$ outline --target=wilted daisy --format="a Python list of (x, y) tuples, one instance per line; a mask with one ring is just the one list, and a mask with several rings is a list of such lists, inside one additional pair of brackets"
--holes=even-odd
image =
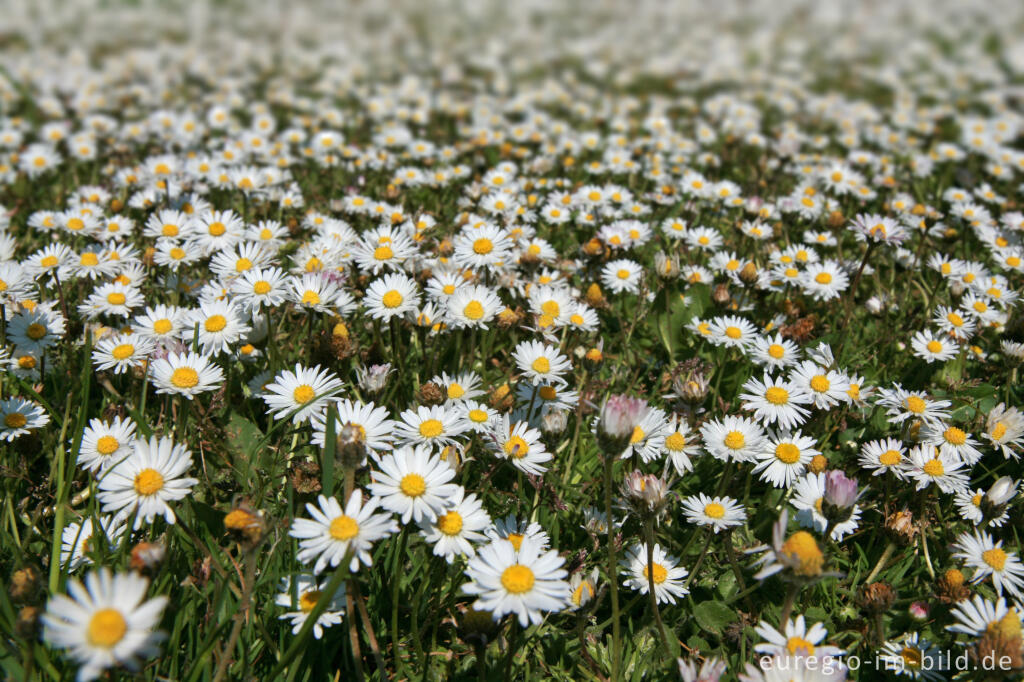
[(449, 499), (449, 506), (432, 523), (423, 518), (419, 523), (425, 541), (433, 545), (433, 555), (444, 557), (451, 564), (457, 556), (475, 556), (474, 543), (486, 542), (487, 536), (483, 531), (491, 525), (491, 519), (475, 494), (465, 495), (465, 491), (460, 485)]
[(191, 400), (194, 395), (215, 390), (225, 378), (222, 369), (211, 362), (209, 356), (189, 352), (184, 354), (170, 353), (167, 357), (151, 361), (149, 368), (153, 383), (157, 388), (157, 393), (168, 393), (182, 395)]
[(564, 383), (560, 375), (572, 370), (572, 365), (569, 359), (560, 353), (557, 347), (547, 345), (538, 341), (523, 341), (517, 345), (513, 353), (513, 357), (520, 371), (535, 385), (546, 383)]
[(396, 531), (398, 527), (389, 514), (375, 513), (380, 505), (380, 499), (370, 496), (363, 505), (362, 491), (354, 490), (343, 508), (335, 498), (318, 495), (317, 504), (307, 503), (306, 508), (312, 519), (295, 518), (288, 533), (299, 540), (299, 549), (295, 557), (301, 562), (307, 564), (315, 560), (314, 573), (319, 574), (328, 566), (337, 567), (350, 554), (349, 572), (355, 573), (360, 565), (372, 566), (372, 557), (370, 553), (373, 543)]
[(341, 623), (345, 614), (345, 583), (340, 584), (333, 595), (325, 594), (330, 579), (318, 583), (315, 575), (304, 573), (293, 577), (283, 576), (278, 587), (280, 591), (275, 600), (276, 605), (286, 609), (295, 609), (278, 616), (283, 620), (290, 620), (292, 627), (292, 634), (298, 634), (318, 602), (326, 599), (326, 608), (319, 616), (312, 629), (314, 638), (318, 640), (322, 638), (324, 628), (333, 626)]
[(326, 403), (329, 398), (341, 388), (342, 383), (333, 372), (323, 369), (318, 365), (312, 368), (305, 368), (296, 363), (294, 372), (285, 369), (278, 374), (274, 381), (266, 386), (262, 398), (267, 404), (269, 412), (277, 419), (283, 419), (293, 412), (292, 423), (297, 424), (307, 420)]
[(679, 559), (667, 554), (660, 545), (655, 544), (653, 548), (652, 562), (648, 565), (647, 548), (646, 543), (641, 543), (628, 548), (619, 564), (627, 576), (624, 582), (626, 586), (643, 594), (649, 594), (651, 579), (654, 583), (655, 596), (658, 603), (676, 603), (676, 599), (684, 596), (690, 592), (683, 583), (688, 574), (687, 569), (678, 565)]
[(101, 471), (105, 470), (129, 456), (131, 452), (136, 430), (136, 423), (129, 418), (123, 419), (119, 416), (115, 416), (112, 422), (105, 422), (99, 419), (92, 419), (83, 432), (77, 459), (78, 465), (91, 472)]
[(709, 420), (701, 426), (701, 438), (706, 450), (716, 459), (751, 462), (756, 459), (764, 440), (764, 432), (754, 421), (746, 418), (727, 415), (721, 420)]
[(765, 373), (763, 381), (752, 378), (743, 384), (744, 393), (740, 394), (744, 409), (754, 411), (755, 418), (767, 425), (778, 423), (782, 429), (791, 429), (805, 422), (810, 414), (809, 410), (800, 405), (810, 405), (812, 399), (803, 389), (779, 377), (774, 379)]
[(370, 492), (381, 499), (381, 506), (401, 516), (402, 523), (417, 522), (424, 520), (434, 521), (450, 504), (451, 499), (458, 489), (457, 485), (449, 482), (455, 475), (455, 471), (444, 461), (432, 453), (428, 446), (400, 447), (379, 460), (378, 466), (380, 471), (373, 474), (374, 482), (369, 485)]
[(0, 400), (0, 440), (9, 442), (31, 431), (42, 427), (49, 423), (50, 419), (42, 407), (30, 401), (17, 397)]
[(539, 476), (548, 470), (543, 464), (553, 459), (553, 455), (546, 449), (539, 430), (531, 427), (527, 421), (513, 421), (507, 413), (499, 419), (495, 419), (487, 433), (487, 445), (499, 458), (507, 459), (517, 468), (527, 473)]
[(816, 448), (816, 440), (796, 432), (771, 432), (763, 447), (756, 455), (758, 461), (752, 473), (759, 473), (761, 479), (767, 481), (777, 488), (790, 488), (805, 472), (807, 466), (814, 456), (821, 454)]
[(964, 561), (966, 565), (975, 569), (972, 582), (977, 583), (990, 576), (998, 595), (1003, 595), (1004, 591), (1014, 599), (1021, 600), (1024, 595), (1024, 567), (1016, 553), (1004, 550), (1002, 541), (995, 541), (988, 532), (975, 530), (973, 534), (965, 533), (959, 535), (954, 546), (958, 551), (953, 556)]
[(544, 551), (532, 538), (524, 538), (517, 550), (509, 541), (497, 539), (482, 547), (470, 561), (465, 572), (470, 581), (463, 585), (463, 591), (478, 598), (473, 605), (474, 609), (491, 612), (495, 621), (510, 613), (515, 614), (521, 627), (542, 622), (544, 612), (556, 612), (564, 609), (571, 595), (571, 588), (565, 578), (567, 573), (562, 567), (564, 561), (555, 550)]
[(43, 638), (53, 647), (69, 650), (69, 655), (80, 664), (77, 680), (84, 681), (97, 679), (103, 671), (120, 665), (133, 672), (140, 671), (144, 660), (159, 654), (159, 645), (167, 635), (155, 630), (169, 599), (163, 595), (145, 600), (149, 584), (148, 580), (135, 573), (113, 575), (106, 567), (87, 574), (84, 585), (76, 579), (69, 580), (67, 587), (70, 597), (60, 594), (52, 595), (42, 618), (44, 627)]
[[(116, 549), (127, 527), (110, 516), (101, 516), (95, 525), (92, 518), (85, 518), (82, 523), (73, 522), (65, 526), (61, 534), (61, 565), (73, 572), (83, 565), (93, 564), (91, 555), (99, 546), (103, 547), (101, 555), (105, 556)], [(102, 540), (96, 539), (97, 534)]]
[(143, 365), (156, 346), (153, 340), (137, 334), (128, 334), (105, 338), (98, 342), (92, 353), (92, 362), (98, 370), (111, 370), (116, 374), (121, 374), (137, 366)]
[(743, 506), (735, 499), (728, 497), (710, 497), (702, 493), (687, 497), (682, 500), (683, 511), (687, 521), (696, 525), (709, 526), (714, 533), (736, 526), (742, 525), (746, 520), (746, 512)]
[(99, 482), (99, 500), (105, 512), (116, 513), (119, 520), (135, 515), (135, 528), (140, 527), (143, 521), (150, 524), (160, 514), (168, 524), (175, 524), (176, 516), (168, 503), (184, 498), (199, 481), (193, 478), (183, 476), (192, 466), (191, 454), (182, 444), (174, 444), (170, 438), (158, 438), (154, 436), (146, 440), (134, 440), (132, 454), (105, 472)]

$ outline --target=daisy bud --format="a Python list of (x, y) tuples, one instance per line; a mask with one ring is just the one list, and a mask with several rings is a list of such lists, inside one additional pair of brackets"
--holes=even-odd
[(541, 420), (541, 429), (545, 434), (556, 435), (565, 431), (567, 425), (568, 411), (564, 410), (552, 410), (544, 414)]
[(1021, 625), (1015, 609), (1011, 608), (1004, 618), (989, 626), (978, 639), (976, 645), (968, 651), (976, 670), (981, 665), (991, 667), (996, 663), (999, 671), (1005, 673), (1007, 680), (1013, 671), (1024, 668), (1024, 646), (1022, 646)]
[(913, 620), (920, 622), (927, 620), (930, 611), (930, 607), (926, 602), (920, 601), (916, 601), (911, 603), (908, 609), (908, 613)]
[(595, 347), (586, 351), (584, 358), (589, 369), (596, 369), (602, 362), (604, 358), (601, 348)]
[(728, 304), (731, 299), (731, 296), (728, 285), (724, 284), (716, 285), (712, 291), (711, 298), (713, 302), (721, 306)]
[(849, 519), (858, 498), (857, 482), (847, 477), (842, 471), (832, 470), (826, 475), (825, 492), (822, 507), (822, 513), (828, 520), (834, 523), (840, 523)]
[(266, 530), (266, 524), (261, 512), (252, 509), (244, 503), (237, 506), (226, 515), (223, 522), (226, 530), (244, 549), (248, 550), (257, 546), (264, 537)]
[(363, 392), (371, 396), (381, 393), (386, 386), (387, 378), (393, 370), (390, 363), (386, 363), (382, 365), (372, 365), (368, 368), (357, 368), (357, 375), (360, 387)]
[(497, 315), (497, 320), (499, 328), (508, 329), (518, 325), (523, 316), (522, 312), (518, 310), (507, 307)]
[(818, 454), (812, 458), (808, 466), (809, 471), (816, 474), (824, 472), (828, 465), (828, 460), (824, 455)]
[(163, 562), (166, 552), (166, 548), (163, 544), (159, 543), (140, 542), (132, 548), (130, 555), (130, 565), (134, 570), (145, 573), (152, 573)]
[(27, 640), (35, 639), (38, 635), (39, 616), (43, 614), (40, 608), (33, 606), (24, 606), (19, 610), (15, 626), (15, 633), (19, 636)]
[(511, 388), (507, 382), (494, 389), (490, 397), (490, 405), (496, 409), (504, 411), (510, 409), (514, 403), (511, 393)]
[(601, 409), (598, 424), (598, 439), (605, 454), (617, 456), (621, 454), (629, 444), (634, 430), (648, 410), (648, 405), (644, 400), (623, 395), (616, 395), (608, 398)]
[(9, 589), (9, 593), (13, 601), (18, 602), (24, 602), (33, 601), (43, 585), (43, 582), (39, 570), (34, 566), (30, 565), (15, 571), (11, 578)]
[(703, 403), (710, 388), (710, 376), (706, 368), (702, 366), (698, 366), (691, 369), (674, 377), (672, 382), (675, 395), (685, 402), (693, 404)]
[(1018, 485), (1016, 481), (1008, 476), (1003, 476), (994, 483), (987, 492), (984, 499), (985, 503), (998, 510), (1001, 511), (1017, 493)]
[(962, 572), (957, 569), (949, 569), (943, 575), (938, 578), (936, 594), (939, 600), (946, 604), (957, 603), (967, 599), (970, 595), (970, 590), (965, 583), (965, 578)]
[(468, 643), (478, 643), (485, 647), (497, 634), (499, 622), (493, 618), (491, 612), (478, 610), (470, 607), (463, 610), (458, 617), (458, 629), (460, 637)]
[(644, 474), (638, 471), (633, 471), (626, 475), (622, 487), (622, 494), (631, 508), (642, 515), (657, 514), (665, 506), (667, 494), (667, 485), (665, 481), (652, 474)]
[(366, 457), (365, 430), (357, 424), (345, 423), (339, 431), (336, 441), (336, 452), (343, 469), (356, 469), (364, 463)]
[(602, 308), (608, 306), (607, 302), (599, 285), (595, 282), (588, 287), (585, 294), (585, 299), (587, 304), (595, 308)]
[(680, 266), (678, 256), (670, 256), (658, 251), (654, 256), (655, 268), (658, 277), (667, 280), (672, 280), (677, 278), (680, 273)]
[(920, 529), (918, 525), (914, 523), (912, 513), (906, 510), (902, 510), (889, 515), (885, 521), (885, 528), (895, 540), (904, 544), (909, 544), (913, 541)]
[(739, 274), (740, 280), (749, 285), (757, 281), (758, 275), (757, 267), (755, 266), (753, 262), (748, 262), (741, 270)]

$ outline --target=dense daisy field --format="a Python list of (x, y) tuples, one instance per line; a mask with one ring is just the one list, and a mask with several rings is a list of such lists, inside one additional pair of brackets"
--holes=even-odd
[(0, 12), (0, 678), (15, 680), (664, 680), (1019, 679), (1024, 671), (1024, 565), (1021, 561), (1024, 319), (1024, 6), (1017, 2), (552, 2), (164, 3), (157, 2), (9, 2)]

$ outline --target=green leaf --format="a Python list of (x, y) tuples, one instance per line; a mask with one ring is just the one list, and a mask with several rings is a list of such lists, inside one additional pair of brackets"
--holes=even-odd
[(706, 601), (697, 605), (694, 610), (695, 619), (702, 629), (716, 634), (720, 634), (724, 628), (737, 619), (737, 615), (736, 611), (720, 601)]

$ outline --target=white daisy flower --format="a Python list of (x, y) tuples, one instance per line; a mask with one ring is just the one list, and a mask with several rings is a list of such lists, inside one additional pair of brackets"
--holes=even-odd
[(106, 471), (99, 481), (99, 500), (105, 513), (116, 512), (118, 521), (135, 514), (134, 528), (139, 528), (143, 521), (151, 524), (157, 515), (162, 515), (168, 524), (174, 524), (177, 518), (168, 503), (183, 499), (199, 481), (193, 478), (183, 476), (192, 466), (191, 454), (182, 444), (174, 444), (170, 438), (151, 437), (148, 441), (140, 439), (133, 441), (133, 451), (129, 456)]
[(664, 439), (662, 443), (662, 452), (667, 455), (677, 474), (682, 475), (693, 469), (691, 458), (697, 456), (700, 452), (700, 440), (697, 434), (691, 431), (685, 417), (677, 414), (669, 417), (664, 429)]
[(84, 565), (93, 564), (92, 558), (88, 555), (97, 549), (94, 537), (97, 533), (96, 526), (99, 526), (98, 533), (104, 540), (105, 544), (102, 554), (106, 555), (116, 549), (127, 527), (110, 516), (100, 516), (96, 525), (92, 518), (87, 518), (81, 523), (71, 523), (65, 526), (61, 534), (61, 551), (60, 560), (63, 567), (72, 572)]
[(113, 422), (109, 423), (93, 418), (83, 432), (77, 459), (78, 465), (91, 472), (104, 471), (130, 455), (135, 438), (136, 424), (129, 418), (123, 419), (119, 416), (115, 416)]
[[(822, 512), (822, 507), (826, 490), (826, 472), (809, 473), (795, 482), (794, 489), (794, 494), (790, 502), (798, 511), (796, 516), (797, 520), (802, 527), (811, 528), (820, 533), (824, 532), (829, 526), (829, 522)], [(844, 536), (858, 529), (861, 515), (859, 505), (853, 505), (850, 517), (842, 522), (834, 524), (830, 534), (833, 540), (839, 541)]]
[(1009, 552), (1003, 549), (1001, 540), (996, 542), (988, 532), (975, 530), (973, 534), (962, 533), (953, 546), (960, 551), (953, 554), (954, 558), (961, 559), (970, 567), (976, 570), (970, 582), (977, 583), (990, 576), (999, 597), (1005, 592), (1016, 600), (1024, 599), (1024, 566), (1015, 552)]
[(906, 676), (927, 681), (938, 681), (947, 679), (943, 673), (945, 669), (941, 650), (915, 632), (899, 640), (885, 642), (879, 652), (880, 668), (892, 672), (898, 676)]
[(534, 385), (558, 383), (565, 384), (560, 375), (571, 370), (572, 365), (569, 359), (559, 352), (558, 347), (550, 346), (538, 341), (523, 341), (516, 346), (513, 356), (519, 369)]
[(735, 499), (728, 497), (710, 497), (702, 493), (684, 498), (682, 502), (685, 518), (691, 523), (701, 526), (709, 526), (714, 533), (736, 526), (742, 525), (746, 520), (747, 516), (744, 507)]
[(185, 325), (184, 321), (187, 317), (184, 311), (176, 307), (159, 304), (146, 309), (145, 313), (136, 316), (132, 322), (132, 327), (135, 333), (152, 339), (156, 341), (166, 342), (180, 338)]
[(687, 569), (678, 565), (679, 559), (668, 554), (657, 543), (653, 548), (651, 564), (648, 564), (647, 549), (646, 543), (641, 543), (628, 548), (618, 566), (627, 573), (624, 585), (645, 595), (649, 593), (651, 579), (653, 579), (656, 599), (658, 603), (676, 603), (677, 598), (681, 598), (690, 592), (683, 584), (688, 574)]
[(426, 542), (433, 545), (433, 554), (445, 558), (450, 565), (456, 557), (465, 556), (471, 557), (475, 555), (474, 543), (484, 542), (488, 538), (483, 531), (491, 525), (491, 519), (482, 506), (482, 502), (473, 493), (466, 497), (464, 488), (459, 486), (449, 501), (450, 506), (438, 516), (435, 521), (429, 522), (424, 519), (419, 522), (421, 533)]
[(494, 420), (487, 434), (487, 445), (499, 458), (507, 459), (517, 468), (527, 473), (538, 476), (542, 475), (547, 469), (543, 464), (552, 460), (554, 456), (546, 450), (539, 430), (531, 427), (527, 421), (514, 421), (506, 414)]
[(504, 307), (503, 303), (490, 288), (480, 285), (468, 285), (460, 288), (447, 299), (446, 316), (448, 323), (454, 328), (487, 328), (487, 323), (493, 319)]
[(362, 491), (354, 490), (344, 507), (333, 497), (318, 496), (317, 505), (307, 503), (306, 508), (312, 519), (295, 518), (288, 534), (300, 540), (296, 558), (305, 565), (315, 560), (314, 573), (319, 574), (328, 566), (337, 567), (347, 556), (351, 556), (349, 567), (350, 572), (355, 573), (360, 565), (372, 566), (372, 557), (370, 553), (373, 543), (396, 531), (398, 526), (388, 514), (376, 513), (381, 501), (375, 497), (369, 497), (363, 505)]
[(870, 441), (862, 445), (858, 461), (861, 467), (872, 472), (872, 476), (879, 476), (889, 471), (901, 480), (905, 477), (906, 451), (905, 445), (899, 440), (892, 438), (888, 438), (880, 440)]
[[(339, 434), (344, 426), (351, 425), (358, 429), (364, 445), (374, 457), (391, 450), (393, 446), (395, 422), (390, 419), (387, 408), (376, 406), (373, 402), (363, 403), (346, 399), (334, 401), (337, 414), (334, 433)], [(322, 409), (312, 415), (313, 438), (311, 442), (321, 448), (325, 447), (327, 420), (327, 409)]]
[(821, 454), (816, 447), (816, 442), (813, 438), (805, 436), (798, 432), (772, 432), (765, 443), (765, 447), (757, 453), (758, 462), (752, 473), (758, 473), (761, 479), (766, 481), (775, 487), (788, 489), (804, 475), (807, 466), (814, 456)]
[(121, 374), (135, 367), (143, 365), (147, 360), (149, 355), (155, 348), (155, 343), (150, 339), (137, 334), (126, 334), (103, 339), (97, 343), (95, 348), (92, 352), (92, 362), (97, 370), (112, 370), (116, 374)]
[(295, 410), (291, 423), (298, 424), (310, 419), (314, 412), (319, 411), (329, 398), (341, 388), (342, 382), (333, 372), (323, 369), (318, 365), (312, 368), (305, 368), (296, 363), (295, 371), (285, 370), (279, 373), (271, 384), (266, 385), (262, 398), (267, 404), (269, 412), (277, 419), (282, 419)]
[(925, 444), (913, 448), (909, 451), (905, 469), (908, 476), (914, 479), (917, 483), (916, 489), (921, 491), (933, 483), (943, 492), (948, 494), (967, 489), (969, 481), (967, 471), (963, 470), (965, 465), (960, 459), (952, 455), (942, 452), (934, 446)]
[(420, 302), (420, 294), (414, 280), (402, 274), (392, 273), (370, 283), (363, 301), (363, 304), (371, 318), (387, 321), (393, 318), (402, 316), (407, 313), (415, 311)]
[(11, 441), (31, 431), (42, 427), (49, 423), (50, 417), (42, 407), (30, 401), (15, 397), (0, 400), (0, 441)]
[(849, 380), (839, 372), (834, 370), (826, 370), (813, 361), (807, 359), (791, 371), (790, 381), (811, 396), (813, 404), (819, 409), (827, 409), (842, 402), (849, 402)]
[(804, 656), (835, 657), (844, 653), (840, 648), (822, 643), (829, 633), (822, 623), (816, 623), (808, 628), (803, 615), (799, 615), (794, 619), (786, 619), (781, 632), (762, 620), (755, 629), (764, 641), (754, 646), (754, 651), (760, 654), (775, 656), (791, 656), (800, 654)]
[(395, 435), (400, 444), (409, 445), (424, 445), (433, 448), (440, 448), (454, 443), (454, 439), (463, 432), (464, 426), (459, 418), (459, 411), (453, 406), (421, 406), (401, 412), (400, 419), (395, 425)]
[(381, 498), (381, 504), (385, 509), (400, 515), (403, 523), (418, 522), (424, 519), (434, 521), (450, 504), (451, 499), (458, 489), (457, 485), (449, 482), (454, 478), (455, 472), (447, 463), (432, 453), (429, 447), (402, 447), (381, 458), (378, 466), (380, 471), (373, 474), (374, 481), (369, 487), (372, 494)]
[(957, 427), (940, 422), (928, 422), (923, 425), (918, 434), (919, 441), (938, 447), (942, 452), (953, 456), (969, 466), (974, 465), (983, 455), (978, 448), (981, 444), (968, 433)]
[(766, 425), (777, 424), (784, 429), (792, 429), (804, 423), (811, 413), (801, 405), (809, 405), (813, 399), (799, 386), (784, 380), (781, 376), (775, 379), (765, 374), (762, 382), (753, 377), (743, 384), (744, 393), (740, 394), (743, 409), (754, 411), (754, 417)]
[(209, 356), (189, 352), (183, 354), (171, 353), (164, 357), (151, 362), (149, 366), (153, 384), (157, 387), (157, 393), (169, 393), (183, 395), (189, 399), (200, 393), (216, 390), (225, 379), (222, 369), (211, 362)]
[(333, 595), (324, 595), (330, 581), (329, 579), (319, 584), (315, 575), (304, 573), (293, 577), (286, 576), (281, 579), (279, 586), (280, 591), (275, 600), (276, 605), (286, 609), (295, 609), (282, 614), (278, 619), (291, 621), (293, 635), (297, 635), (300, 631), (314, 608), (321, 599), (327, 599), (326, 609), (320, 614), (312, 629), (315, 640), (323, 637), (323, 629), (341, 623), (345, 614), (345, 596), (346, 590), (344, 582), (339, 586)]
[(714, 419), (706, 422), (700, 427), (701, 438), (705, 448), (715, 459), (751, 462), (755, 461), (764, 441), (764, 433), (759, 425), (751, 419), (727, 415), (722, 420)]
[(251, 331), (251, 327), (245, 322), (241, 310), (236, 304), (225, 301), (201, 301), (199, 309), (189, 312), (181, 337), (187, 344), (191, 344), (198, 328), (198, 338), (203, 354), (212, 356), (227, 350)]

